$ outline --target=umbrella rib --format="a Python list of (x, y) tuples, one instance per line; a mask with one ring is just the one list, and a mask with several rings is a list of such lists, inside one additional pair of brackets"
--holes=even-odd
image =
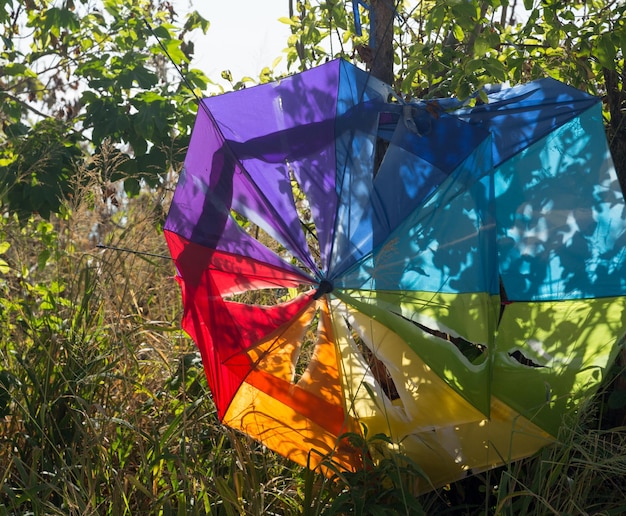
[[(371, 74), (371, 70), (368, 70), (366, 75), (365, 82), (355, 105), (359, 105), (363, 103), (368, 84), (372, 76)], [(329, 269), (328, 273), (329, 277), (336, 277), (338, 273), (335, 273), (332, 269), (332, 260), (335, 250), (335, 245), (336, 239), (332, 239), (331, 243), (331, 247), (329, 255)], [(346, 176), (346, 172), (348, 168), (348, 158), (344, 162), (341, 172), (341, 178), (338, 191), (340, 195), (344, 190)], [(333, 234), (338, 234), (339, 216), (339, 212), (342, 204), (338, 202), (335, 209), (334, 226)], [(352, 145), (356, 137), (356, 129), (353, 129), (346, 146), (346, 150), (352, 147)], [(351, 182), (353, 178), (353, 175), (349, 174)], [(346, 153), (346, 159), (350, 155), (347, 151)], [(335, 157), (337, 154), (337, 150), (335, 146)], [(339, 90), (339, 81), (337, 85), (337, 90)], [(337, 98), (339, 98), (339, 91), (337, 91)], [(350, 80), (348, 75), (346, 81)], [(349, 222), (352, 217), (348, 217)], [(343, 65), (342, 61), (339, 66)], [(372, 173), (372, 181), (374, 175)], [(337, 142), (336, 137), (334, 142)], [(389, 89), (393, 91), (390, 86)]]

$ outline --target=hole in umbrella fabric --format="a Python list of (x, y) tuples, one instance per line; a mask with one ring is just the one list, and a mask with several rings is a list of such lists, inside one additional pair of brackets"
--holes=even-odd
[(412, 320), (400, 314), (395, 314), (410, 322), (421, 329), (423, 331), (429, 334), (450, 342), (457, 348), (470, 363), (475, 364), (481, 364), (486, 358), (486, 346), (478, 343), (471, 342), (459, 336), (455, 336), (436, 329), (430, 328), (422, 324)]
[(233, 210), (230, 214), (233, 218), (242, 229), (260, 243), (275, 253), (287, 262), (293, 265), (299, 266), (300, 264), (290, 251), (262, 228), (243, 215)]
[(385, 365), (365, 343), (347, 319), (344, 318), (345, 323), (351, 333), (352, 339), (363, 356), (367, 364), (372, 375), (382, 390), (389, 400), (393, 401), (400, 398), (397, 388), (389, 371)]
[(538, 368), (546, 367), (545, 366), (537, 363), (523, 354), (520, 350), (516, 350), (513, 352), (508, 353), (509, 356), (520, 364), (527, 367)]
[(317, 311), (314, 316), (302, 340), (295, 366), (295, 370), (294, 374), (293, 383), (297, 384), (306, 370), (310, 363), (314, 352), (317, 340), (317, 336), (319, 320), (319, 311)]
[(305, 187), (299, 183), (291, 166), (287, 163), (290, 181), (291, 190), (301, 226), (304, 232), (309, 252), (317, 265), (318, 269), (322, 268), (318, 237), (315, 222), (313, 218), (309, 201), (306, 195)]

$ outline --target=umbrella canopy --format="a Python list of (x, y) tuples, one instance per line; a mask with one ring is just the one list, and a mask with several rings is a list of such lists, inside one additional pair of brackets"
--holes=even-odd
[[(341, 59), (279, 81), (203, 100), (165, 228), (184, 300), (183, 326), (199, 347), (220, 419), (301, 464), (317, 465), (324, 456), (349, 469), (359, 468), (361, 457), (340, 437), (347, 432), (385, 433), (393, 443), (388, 447), (408, 454), (424, 468), (434, 486), (531, 454), (556, 438), (564, 415), (572, 412), (596, 389), (616, 355), (626, 319), (626, 208), (607, 146), (598, 99), (549, 78), (513, 88), (487, 90), (489, 102), (467, 107), (453, 99), (405, 104), (386, 85)], [(384, 156), (375, 156), (379, 138), (388, 141)]]

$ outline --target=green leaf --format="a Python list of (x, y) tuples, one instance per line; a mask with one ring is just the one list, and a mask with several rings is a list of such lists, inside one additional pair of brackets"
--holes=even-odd
[(482, 34), (474, 41), (474, 53), (476, 57), (481, 57), (485, 55), (491, 48), (488, 39)]
[(506, 69), (504, 65), (498, 59), (494, 58), (485, 58), (484, 63), (485, 70), (492, 76), (497, 79), (501, 81), (505, 81), (507, 77), (506, 76)]
[(7, 63), (2, 66), (2, 75), (18, 76), (19, 75), (30, 77), (35, 77), (38, 75), (23, 63)]
[(474, 59), (469, 61), (465, 64), (465, 65), (464, 69), (465, 73), (469, 75), (477, 71), (478, 70), (484, 69), (484, 64), (483, 59)]
[(201, 15), (195, 10), (188, 14), (186, 21), (184, 25), (184, 31), (190, 31), (196, 29), (200, 29), (205, 35), (210, 27), (210, 22)]
[(500, 33), (495, 30), (486, 30), (482, 34), (488, 42), (491, 49), (496, 49), (500, 46), (501, 40)]
[(473, 27), (475, 19), (476, 21), (480, 14), (480, 9), (476, 6), (475, 2), (464, 0), (452, 6), (452, 14), (458, 23), (465, 23), (466, 28)]
[(46, 249), (42, 250), (37, 257), (38, 267), (39, 270), (43, 270), (45, 267), (51, 255), (50, 251)]
[(156, 27), (153, 27), (153, 33), (155, 37), (162, 41), (171, 39), (172, 35), (168, 29), (164, 26), (160, 25)]
[(132, 197), (138, 195), (140, 192), (141, 186), (139, 181), (133, 177), (129, 177), (124, 182), (124, 188), (127, 194)]
[(107, 12), (112, 16), (116, 18), (118, 18), (120, 13), (120, 4), (115, 0), (104, 0), (104, 5)]
[(54, 7), (46, 11), (44, 15), (43, 31), (46, 33), (51, 33), (58, 37), (59, 37), (61, 29), (76, 30), (80, 27), (80, 23), (76, 14), (68, 10)]
[(291, 26), (298, 27), (300, 26), (300, 23), (292, 18), (286, 17), (282, 17), (278, 18), (279, 23), (280, 22)]
[(546, 35), (546, 40), (550, 47), (554, 49), (558, 48), (560, 46), (561, 38), (560, 31), (557, 29), (550, 29)]
[(12, 138), (23, 136), (27, 134), (29, 130), (28, 126), (21, 122), (17, 122), (9, 125), (4, 130), (7, 137)]
[(85, 120), (85, 126), (93, 128), (92, 140), (97, 144), (101, 143), (104, 139), (113, 137), (114, 139), (118, 139), (122, 132), (128, 129), (129, 125), (129, 120), (122, 107), (117, 105), (113, 99), (105, 97), (101, 99), (96, 99), (87, 105)]
[(456, 89), (456, 93), (457, 97), (461, 100), (468, 98), (472, 91), (471, 85), (465, 81), (461, 81)]
[(206, 89), (209, 81), (208, 77), (201, 71), (197, 69), (192, 69), (185, 72), (185, 77), (189, 83), (193, 86), (202, 90)]
[(454, 36), (457, 40), (457, 41), (462, 42), (464, 39), (465, 35), (463, 30), (460, 26), (455, 24), (453, 28), (453, 32)]
[(154, 187), (157, 185), (159, 176), (167, 170), (167, 155), (158, 146), (153, 146), (150, 150), (150, 152), (138, 157), (136, 160), (138, 169), (142, 171), (142, 175), (148, 185), (149, 186)]
[[(161, 42), (165, 48), (166, 54), (175, 64), (179, 65), (183, 63), (187, 63), (189, 61), (187, 57), (181, 48), (181, 41), (177, 39), (169, 39)], [(161, 54), (165, 53), (159, 44), (152, 48), (152, 54)]]
[(158, 80), (158, 76), (141, 65), (126, 69), (119, 74), (117, 80), (122, 88), (128, 89), (132, 87), (136, 84), (139, 88), (148, 89), (157, 84)]
[(0, 260), (0, 274), (6, 274), (10, 271), (10, 267), (8, 263), (5, 260), (1, 259)]
[(530, 10), (533, 9), (534, 0), (524, 0), (524, 6), (526, 10)]
[(11, 245), (9, 242), (5, 241), (0, 243), (0, 254), (3, 254), (7, 252)]
[(617, 55), (617, 48), (613, 41), (612, 34), (610, 33), (606, 33), (598, 36), (595, 43), (595, 54), (602, 66), (610, 70), (614, 70), (616, 66), (615, 60)]
[(425, 27), (427, 31), (438, 30), (443, 23), (445, 16), (445, 8), (441, 3), (437, 3), (435, 7), (430, 10), (426, 18), (426, 27)]

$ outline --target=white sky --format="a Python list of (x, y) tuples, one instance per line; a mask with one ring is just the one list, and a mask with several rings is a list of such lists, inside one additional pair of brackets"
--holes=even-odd
[(270, 66), (276, 57), (284, 56), (278, 69), (284, 71), (286, 67), (286, 60), (282, 51), (287, 45), (287, 40), (290, 34), (289, 26), (278, 21), (279, 17), (288, 17), (289, 0), (174, 0), (173, 4), (182, 21), (186, 12), (196, 10), (207, 19), (211, 25), (205, 37), (199, 33), (192, 38), (195, 45), (195, 57), (192, 66), (201, 70), (212, 80), (219, 81), (222, 70), (229, 69), (235, 81), (247, 75), (256, 79), (263, 67)]
[[(181, 23), (184, 19), (185, 14), (193, 10), (199, 11), (210, 23), (210, 27), (205, 37), (199, 31), (191, 37), (195, 45), (195, 56), (192, 66), (201, 70), (213, 81), (224, 84), (221, 78), (221, 71), (230, 70), (235, 81), (247, 76), (257, 79), (263, 67), (270, 66), (277, 57), (283, 56), (276, 70), (280, 73), (286, 72), (286, 56), (282, 51), (287, 47), (287, 40), (291, 33), (289, 26), (277, 20), (281, 17), (289, 17), (289, 0), (171, 0)], [(523, 8), (522, 0), (516, 0), (518, 7), (516, 11), (518, 19), (525, 19), (528, 14)], [(351, 5), (346, 3), (345, 9), (351, 9)], [(209, 87), (209, 92), (217, 89)], [(293, 0), (294, 6), (298, 1)]]

